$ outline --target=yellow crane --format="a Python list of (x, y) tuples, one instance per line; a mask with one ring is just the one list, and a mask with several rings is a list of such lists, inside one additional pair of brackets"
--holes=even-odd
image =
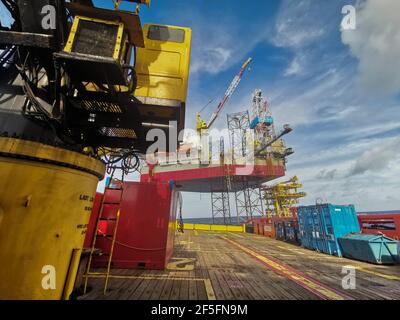
[[(127, 169), (133, 167), (128, 158), (132, 155), (139, 156), (147, 151), (146, 131), (153, 127), (168, 129), (168, 121), (178, 121), (178, 130), (183, 129), (190, 60), (191, 28), (153, 24), (142, 25), (137, 12), (141, 4), (149, 5), (151, 0), (128, 0), (135, 5), (136, 11), (106, 9), (94, 6), (92, 0), (64, 0), (50, 1), (57, 14), (54, 27), (44, 29), (41, 12), (46, 0), (28, 1), (7, 0), (5, 8), (17, 23), (9, 25), (0, 18), (0, 80), (1, 94), (10, 83), (16, 88), (9, 98), (0, 100), (0, 191), (0, 262), (0, 299), (49, 300), (69, 298), (73, 292), (98, 181), (104, 178), (107, 166), (97, 158), (118, 157)], [(120, 0), (114, 0), (115, 9), (120, 9)], [(71, 25), (69, 17), (74, 18)]]
[(269, 217), (273, 216), (282, 217), (292, 217), (292, 213), (291, 208), (300, 201), (299, 199), (306, 196), (306, 192), (300, 192), (299, 190), (303, 185), (299, 181), (298, 177), (295, 176), (287, 181), (283, 182), (270, 186), (264, 186), (260, 189), (262, 189), (264, 198), (266, 202), (266, 215)]

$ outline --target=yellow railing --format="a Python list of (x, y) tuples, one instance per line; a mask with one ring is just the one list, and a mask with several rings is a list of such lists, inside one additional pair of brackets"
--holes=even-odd
[(245, 225), (236, 226), (228, 225), (220, 225), (204, 224), (200, 224), (184, 223), (184, 230), (197, 230), (206, 231), (227, 232), (239, 232), (244, 233), (245, 231)]

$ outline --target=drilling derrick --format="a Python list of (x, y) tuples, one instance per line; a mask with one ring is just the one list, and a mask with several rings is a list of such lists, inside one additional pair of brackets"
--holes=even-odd
[(253, 95), (253, 99), (252, 103), (250, 129), (254, 129), (254, 135), (255, 155), (258, 157), (272, 157), (280, 159), (284, 159), (289, 155), (293, 154), (293, 150), (290, 148), (286, 148), (285, 144), (281, 137), (292, 131), (289, 125), (285, 125), (282, 131), (278, 134), (276, 134), (273, 117), (268, 103), (264, 98), (261, 90), (256, 89)]
[(275, 136), (275, 132), (274, 123), (272, 115), (270, 111), (268, 102), (263, 98), (262, 91), (258, 89), (256, 89), (253, 95), (252, 108), (251, 110), (252, 120), (250, 124), (250, 128), (254, 129), (255, 139), (255, 143), (256, 147), (262, 146), (265, 141), (271, 141)]

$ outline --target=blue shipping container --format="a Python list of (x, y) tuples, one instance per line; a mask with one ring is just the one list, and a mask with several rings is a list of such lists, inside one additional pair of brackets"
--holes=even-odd
[(299, 228), (302, 245), (307, 248), (342, 257), (342, 251), (338, 242), (338, 238), (354, 232), (360, 232), (360, 229), (355, 209), (353, 205), (344, 206), (340, 205), (324, 204), (320, 205), (299, 207), (298, 210)]
[(299, 240), (298, 229), (296, 228), (296, 224), (293, 222), (285, 222), (285, 231), (286, 241), (293, 243), (299, 244)]
[(281, 240), (284, 241), (285, 239), (285, 229), (284, 222), (282, 221), (275, 223), (275, 228), (276, 234), (275, 236), (277, 240)]

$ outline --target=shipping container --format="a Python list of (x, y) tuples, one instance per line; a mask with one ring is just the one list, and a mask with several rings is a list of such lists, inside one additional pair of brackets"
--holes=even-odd
[(277, 221), (273, 224), (275, 225), (275, 229), (276, 239), (284, 241), (286, 237), (285, 236), (285, 222), (283, 221)]
[(388, 237), (396, 240), (400, 240), (400, 213), (392, 213), (388, 214), (358, 214), (358, 218), (362, 234), (383, 234)]
[(399, 242), (383, 235), (361, 234), (351, 234), (339, 238), (339, 242), (343, 251), (343, 256), (362, 261), (378, 264), (394, 264), (399, 262), (398, 247)]
[(276, 239), (279, 240), (295, 244), (300, 244), (299, 230), (298, 226), (298, 222), (297, 218), (293, 217), (282, 217), (280, 218), (274, 218), (273, 221), (275, 228)]
[[(180, 194), (171, 184), (162, 182), (141, 183), (137, 182), (124, 182), (120, 217), (112, 261), (113, 268), (131, 268), (164, 269), (173, 253), (177, 211), (179, 206)], [(104, 205), (103, 218), (115, 218), (117, 206), (114, 204), (119, 201), (120, 191), (107, 188), (103, 197)], [(106, 220), (99, 223), (98, 234), (111, 234), (116, 221)], [(108, 253), (111, 245), (111, 238), (101, 237), (96, 240), (96, 247), (102, 251)], [(108, 256), (96, 256), (93, 260), (93, 266), (98, 267), (104, 266), (108, 260)], [(97, 203), (93, 208), (90, 225), (95, 225), (99, 212), (100, 207)], [(87, 236), (86, 244), (94, 237), (94, 229)], [(96, 201), (102, 198), (99, 195)]]
[(254, 218), (251, 220), (254, 227), (254, 232), (255, 234), (296, 244), (300, 244), (300, 237), (298, 227), (298, 222), (297, 217), (265, 217), (261, 218)]
[(252, 222), (254, 226), (254, 233), (259, 235), (266, 236), (274, 238), (275, 236), (275, 232), (273, 227), (271, 218), (261, 217), (259, 218), (254, 218), (253, 217)]
[(285, 237), (284, 241), (300, 245), (301, 243), (300, 237), (298, 224), (298, 220), (296, 219), (294, 220), (286, 221), (285, 224)]
[(342, 256), (342, 252), (338, 242), (338, 238), (354, 232), (359, 233), (360, 229), (355, 210), (353, 205), (342, 206), (342, 205), (323, 204), (319, 205), (298, 207), (297, 211), (298, 213), (300, 235), (302, 246), (325, 253), (338, 256)]
[(255, 221), (253, 222), (254, 230), (254, 234), (260, 235), (259, 234), (259, 224)]
[(246, 233), (253, 233), (251, 234), (255, 233), (255, 229), (254, 224), (246, 224), (245, 229)]
[(263, 231), (263, 235), (267, 237), (275, 239), (276, 237), (276, 233), (273, 218), (264, 218), (263, 220), (262, 218)]

